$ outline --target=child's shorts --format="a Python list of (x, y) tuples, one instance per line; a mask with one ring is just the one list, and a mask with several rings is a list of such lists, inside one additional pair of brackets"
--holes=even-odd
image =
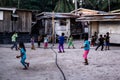
[(87, 59), (87, 56), (89, 52), (89, 50), (85, 50), (83, 56), (84, 59)]
[(109, 46), (111, 44), (108, 42), (106, 42), (106, 46)]

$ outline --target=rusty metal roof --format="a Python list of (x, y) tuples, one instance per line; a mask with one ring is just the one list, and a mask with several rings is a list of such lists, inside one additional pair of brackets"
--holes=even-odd
[(38, 20), (42, 19), (53, 18), (51, 17), (58, 18), (79, 18), (81, 16), (70, 13), (58, 13), (48, 12), (44, 12), (39, 14), (38, 13), (37, 18)]
[(120, 21), (120, 13), (106, 13), (108, 14), (103, 14), (89, 15), (81, 16), (81, 17), (76, 19), (76, 21)]

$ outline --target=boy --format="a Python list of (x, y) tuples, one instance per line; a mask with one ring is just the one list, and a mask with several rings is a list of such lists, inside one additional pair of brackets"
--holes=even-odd
[(100, 35), (99, 42), (99, 43), (95, 50), (97, 51), (97, 49), (101, 46), (102, 46), (101, 49), (101, 51), (103, 51), (104, 45), (104, 37), (103, 39), (102, 35)]
[(17, 45), (17, 38), (18, 36), (16, 32), (15, 31), (11, 38), (12, 40), (13, 46), (10, 48), (13, 49), (15, 47), (16, 50), (18, 50)]
[[(63, 35), (59, 37), (59, 53), (64, 52), (65, 52), (64, 49), (64, 39), (65, 41), (64, 37), (64, 33), (61, 34)], [(62, 47), (62, 52), (61, 50)]]

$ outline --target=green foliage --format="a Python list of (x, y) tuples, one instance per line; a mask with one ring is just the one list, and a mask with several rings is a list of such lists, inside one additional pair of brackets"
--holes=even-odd
[(57, 4), (54, 11), (57, 12), (69, 12), (73, 10), (75, 8), (71, 5), (73, 4), (71, 3), (67, 0), (59, 0), (57, 3)]
[[(120, 4), (120, 0), (84, 0), (83, 5), (84, 8), (87, 8), (96, 10), (109, 11), (109, 7), (110, 8), (110, 10), (120, 9), (120, 5), (118, 4)], [(109, 6), (109, 5), (110, 5), (111, 6)]]
[[(0, 0), (0, 7), (14, 7), (18, 8), (19, 7), (21, 9), (26, 9), (35, 10), (39, 10), (41, 12), (50, 12), (48, 11), (52, 12), (54, 10), (57, 12), (69, 12), (73, 10), (74, 10), (74, 5), (73, 0)], [(120, 4), (120, 0), (81, 0), (83, 1), (82, 3), (82, 7), (85, 8), (96, 10), (109, 11), (109, 9), (110, 7), (110, 10), (113, 10), (120, 9), (120, 5), (118, 4)], [(78, 9), (80, 6), (80, 0), (77, 1), (78, 5)], [(110, 1), (110, 6), (109, 6), (109, 2), (107, 1)]]

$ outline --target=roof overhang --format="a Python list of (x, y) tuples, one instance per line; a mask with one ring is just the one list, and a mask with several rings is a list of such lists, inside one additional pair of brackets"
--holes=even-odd
[(32, 10), (22, 9), (12, 8), (8, 8), (0, 7), (0, 11), (12, 11), (12, 13), (15, 13), (17, 11), (23, 11), (32, 12)]
[(12, 14), (12, 17), (14, 17), (18, 18), (19, 16), (16, 14)]
[(70, 13), (60, 13), (48, 12), (45, 12), (38, 14), (37, 17), (38, 20), (43, 19), (47, 19), (56, 18), (54, 19), (60, 18), (58, 19), (63, 18), (79, 18), (80, 16)]
[(16, 8), (6, 8), (0, 7), (0, 11), (12, 11), (14, 14), (16, 10)]
[(81, 17), (76, 19), (77, 22), (82, 21), (120, 21), (120, 13), (110, 13), (106, 14), (101, 14), (91, 15), (81, 16)]

